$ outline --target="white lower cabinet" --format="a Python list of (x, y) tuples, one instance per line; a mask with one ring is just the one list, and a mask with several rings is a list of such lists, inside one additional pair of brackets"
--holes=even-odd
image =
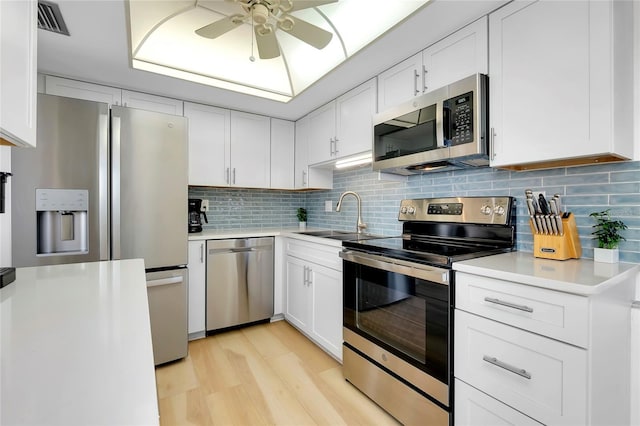
[[(609, 279), (599, 290), (576, 294), (562, 291), (562, 282), (554, 282), (553, 289), (531, 285), (532, 275), (509, 274), (509, 280), (458, 271), (456, 275), (456, 304), (454, 324), (455, 423), (461, 425), (537, 424), (560, 425), (615, 425), (629, 424), (629, 362), (630, 306), (634, 285), (633, 277)], [(540, 266), (557, 269), (558, 278), (576, 265), (546, 263)], [(589, 271), (585, 276), (593, 273), (589, 264), (581, 263)]]
[(322, 348), (337, 359), (342, 361), (342, 270), (341, 261), (338, 255), (340, 247), (314, 243), (289, 238), (285, 244), (285, 270), (286, 298), (285, 319), (297, 328)]
[(495, 399), (488, 395), (461, 381), (456, 379), (455, 382), (455, 424), (462, 426), (509, 426), (513, 425), (538, 426), (541, 424)]
[(206, 306), (206, 240), (199, 240), (197, 241), (189, 241), (188, 248), (188, 269), (189, 273), (188, 288), (188, 332), (190, 340), (205, 336), (206, 326), (205, 320)]

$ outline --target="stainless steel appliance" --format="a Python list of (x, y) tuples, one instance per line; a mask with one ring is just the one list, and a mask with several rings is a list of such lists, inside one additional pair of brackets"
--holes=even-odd
[(343, 370), (345, 378), (404, 424), (448, 425), (452, 423), (453, 384), (452, 347), (454, 293), (455, 277), (452, 268), (452, 262), (513, 250), (515, 240), (514, 198), (510, 197), (461, 197), (406, 200), (401, 201), (399, 220), (403, 221), (403, 236), (397, 237), (342, 242), (344, 321)]
[(207, 332), (270, 319), (273, 315), (274, 303), (274, 237), (269, 237), (255, 238), (215, 240), (207, 240), (206, 321)]
[(476, 74), (426, 94), (376, 115), (374, 119), (373, 170), (406, 175), (423, 173), (428, 171), (472, 167), (489, 166), (489, 147), (487, 135), (488, 117), (488, 76), (480, 74)]
[(188, 199), (188, 233), (195, 233), (202, 232), (202, 219), (204, 219), (205, 223), (209, 223), (206, 214), (202, 209), (202, 199)]
[[(155, 362), (159, 364), (186, 356), (187, 350), (186, 267), (187, 261), (187, 228), (184, 222), (187, 211), (187, 124), (185, 118), (135, 109), (113, 106), (110, 111), (106, 104), (40, 94), (38, 101), (37, 149), (12, 150), (13, 177), (12, 198), (13, 262), (15, 266), (31, 266), (137, 258), (144, 258), (147, 273)], [(173, 309), (157, 309), (156, 303), (171, 304)], [(175, 328), (169, 329), (162, 325), (162, 321), (171, 322)], [(173, 287), (170, 298), (161, 295)]]

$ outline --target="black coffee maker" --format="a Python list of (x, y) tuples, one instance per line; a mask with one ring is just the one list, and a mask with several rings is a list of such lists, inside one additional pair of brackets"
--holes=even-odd
[(208, 224), (208, 220), (205, 212), (201, 210), (202, 204), (202, 199), (188, 199), (188, 233), (193, 233), (202, 232), (202, 218), (204, 218), (204, 222)]

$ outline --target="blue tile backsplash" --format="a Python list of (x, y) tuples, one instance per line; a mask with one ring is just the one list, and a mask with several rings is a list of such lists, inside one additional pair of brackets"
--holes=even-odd
[[(516, 197), (517, 211), (517, 250), (532, 252), (533, 240), (528, 223), (528, 215), (524, 201), (524, 189), (529, 188), (535, 192), (544, 191), (549, 196), (560, 193), (566, 210), (575, 213), (584, 258), (592, 258), (594, 242), (591, 237), (593, 221), (588, 214), (610, 208), (612, 217), (623, 221), (630, 228), (622, 232), (626, 240), (620, 244), (620, 258), (622, 262), (640, 263), (640, 162), (626, 162), (555, 169), (518, 172), (487, 168), (451, 171), (412, 176), (400, 181), (384, 181), (368, 168), (334, 172), (334, 189), (329, 191), (302, 192), (222, 189), (193, 187), (189, 189), (189, 197), (210, 199), (209, 223), (205, 229), (233, 229), (285, 227), (298, 225), (295, 212), (300, 205), (307, 208), (309, 226), (344, 230), (356, 230), (356, 198), (346, 197), (341, 213), (335, 213), (335, 205), (342, 191), (351, 190), (358, 192), (362, 196), (363, 221), (368, 224), (367, 232), (385, 235), (400, 235), (401, 223), (397, 221), (397, 211), (400, 201), (405, 198), (423, 198), (427, 197), (507, 195)], [(325, 200), (331, 200), (334, 212), (325, 212)]]

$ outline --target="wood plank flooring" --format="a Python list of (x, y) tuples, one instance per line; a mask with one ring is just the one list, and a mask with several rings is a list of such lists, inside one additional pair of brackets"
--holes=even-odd
[(284, 320), (272, 323), (254, 326), (217, 335), (189, 343), (189, 355), (186, 359), (156, 368), (161, 426), (178, 425), (399, 425), (394, 419), (345, 380), (342, 375), (342, 366)]

